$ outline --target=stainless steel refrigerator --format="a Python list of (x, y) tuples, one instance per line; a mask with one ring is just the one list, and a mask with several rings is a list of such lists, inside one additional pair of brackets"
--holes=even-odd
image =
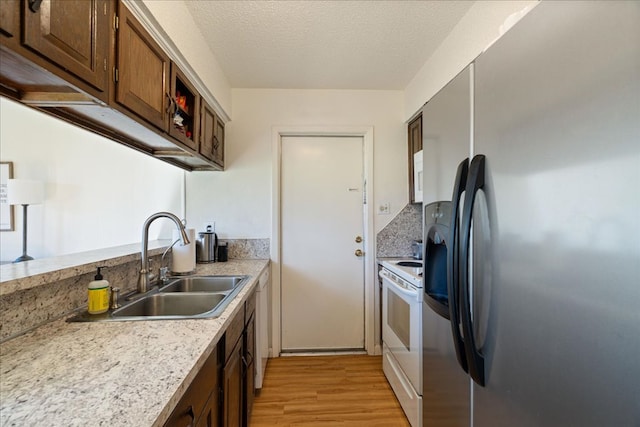
[[(458, 372), (467, 372), (471, 395), (459, 397), (469, 405), (469, 420), (451, 421), (446, 425), (505, 426), (640, 426), (640, 1), (548, 1), (538, 5), (473, 63), (468, 71), (470, 120), (452, 125), (469, 130), (468, 152), (458, 158), (458, 176), (453, 180), (447, 256), (448, 353), (442, 346), (440, 353), (458, 362)], [(428, 414), (447, 405), (439, 395), (427, 396), (423, 395), (423, 425), (445, 425), (428, 421)], [(439, 378), (427, 357), (430, 328), (424, 328), (424, 389)], [(430, 110), (436, 103), (428, 102), (423, 111), (425, 170), (429, 154)], [(447, 87), (432, 100), (446, 97)], [(465, 406), (454, 399), (449, 405)], [(456, 169), (448, 165), (449, 176)]]

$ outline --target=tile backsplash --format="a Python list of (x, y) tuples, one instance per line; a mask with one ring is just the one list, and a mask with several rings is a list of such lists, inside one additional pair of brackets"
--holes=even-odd
[(386, 227), (377, 234), (376, 242), (377, 246), (376, 257), (410, 257), (412, 254), (411, 245), (413, 241), (422, 239), (422, 204), (408, 204)]

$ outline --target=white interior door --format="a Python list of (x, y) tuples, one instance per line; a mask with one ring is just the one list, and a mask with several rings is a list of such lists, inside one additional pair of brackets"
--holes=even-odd
[(357, 243), (355, 238), (364, 236), (363, 193), (364, 189), (363, 164), (363, 137), (321, 137), (306, 136), (302, 137), (282, 137), (281, 198), (281, 328), (282, 351), (299, 351), (364, 349), (364, 257), (355, 255), (356, 250), (364, 248), (364, 242)]

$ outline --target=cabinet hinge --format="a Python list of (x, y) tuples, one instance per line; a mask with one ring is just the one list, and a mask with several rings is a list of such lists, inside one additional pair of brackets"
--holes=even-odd
[(107, 71), (107, 60), (108, 59), (104, 58), (103, 63), (103, 70), (106, 71)]
[(107, 14), (107, 2), (104, 2), (103, 5), (103, 15), (106, 16)]
[(120, 29), (119, 28), (119, 19), (117, 15), (114, 15), (113, 28), (116, 30)]
[(118, 83), (117, 82), (119, 81), (119, 76), (118, 69), (114, 67), (114, 82)]

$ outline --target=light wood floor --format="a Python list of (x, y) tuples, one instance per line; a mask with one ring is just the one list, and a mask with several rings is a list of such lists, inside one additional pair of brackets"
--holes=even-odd
[(262, 390), (255, 400), (250, 427), (283, 426), (365, 426), (406, 427), (410, 426), (395, 396), (382, 371), (381, 356), (349, 355), (347, 356), (305, 356), (271, 358), (268, 363)]

